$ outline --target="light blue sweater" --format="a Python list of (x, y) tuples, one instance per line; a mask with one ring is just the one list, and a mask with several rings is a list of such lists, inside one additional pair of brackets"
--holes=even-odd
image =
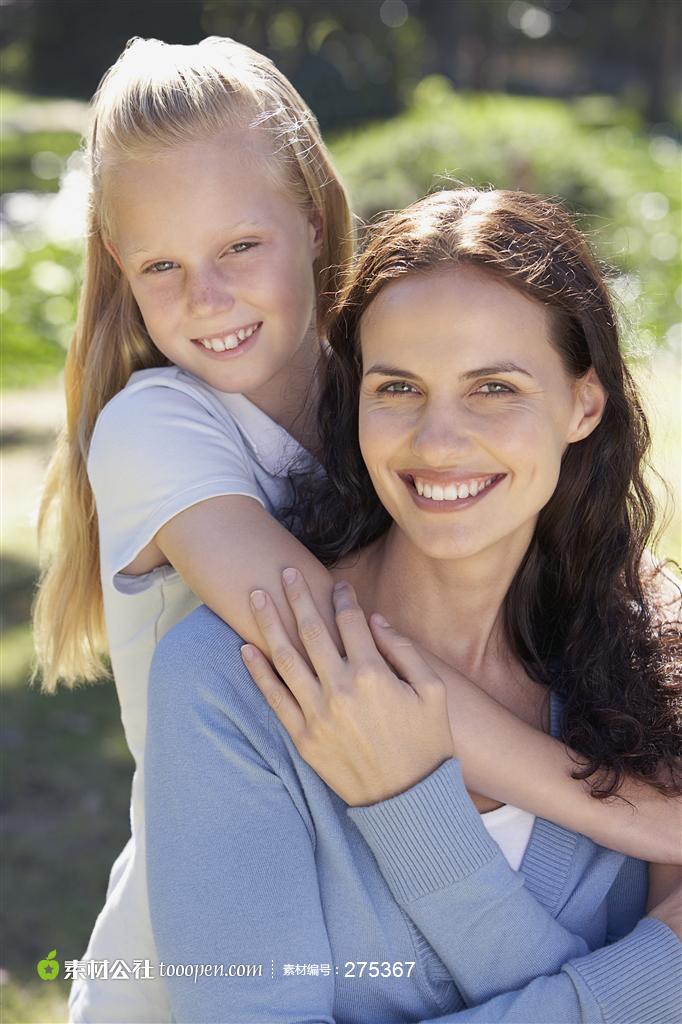
[[(466, 793), (457, 760), (451, 758), (409, 790), (369, 807), (349, 808), (302, 759), (241, 662), (239, 637), (205, 607), (198, 609), (161, 640), (152, 666), (146, 762), (148, 877), (152, 920), (160, 960), (171, 965), (223, 965), (224, 976), (166, 978), (176, 1021), (326, 1024), (402, 1024), (406, 1022), (608, 1022), (612, 1024), (668, 1024), (678, 1019), (682, 974), (682, 947), (673, 932), (656, 919), (644, 918), (647, 866), (538, 818), (519, 872), (511, 870)], [(262, 965), (262, 976), (235, 976), (241, 965)], [(558, 704), (553, 700), (553, 732), (557, 730)]]

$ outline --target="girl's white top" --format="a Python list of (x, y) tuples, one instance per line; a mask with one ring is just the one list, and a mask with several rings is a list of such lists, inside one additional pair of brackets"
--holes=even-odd
[[(97, 506), (102, 584), (108, 643), (126, 738), (136, 764), (132, 787), (131, 838), (112, 868), (105, 906), (100, 914), (83, 961), (109, 961), (109, 974), (116, 959), (124, 960), (132, 975), (109, 978), (80, 977), (73, 985), (70, 1001), (71, 1021), (171, 1021), (162, 981), (158, 975), (147, 901), (144, 846), (144, 752), (149, 668), (157, 643), (164, 634), (198, 605), (199, 601), (169, 564), (139, 577), (121, 573), (170, 518), (203, 500), (226, 494), (248, 495), (274, 515), (293, 497), (286, 470), (319, 472), (319, 464), (282, 428), (242, 395), (223, 393), (175, 366), (137, 371), (100, 413), (92, 436), (87, 467)], [(144, 966), (135, 978), (134, 962), (150, 960), (155, 978), (145, 978)], [(90, 974), (105, 968), (89, 967)]]
[(527, 847), (535, 820), (535, 815), (511, 805), (505, 805), (497, 809), (481, 815), (482, 821), (491, 837), (495, 840), (513, 870), (518, 871)]

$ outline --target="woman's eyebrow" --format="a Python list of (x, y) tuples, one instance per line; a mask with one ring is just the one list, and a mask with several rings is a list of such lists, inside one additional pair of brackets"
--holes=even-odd
[(475, 370), (469, 370), (459, 378), (466, 381), (470, 380), (474, 377), (490, 377), (494, 374), (523, 374), (527, 377), (532, 377), (531, 373), (516, 364), (516, 362), (496, 362), (495, 366), (489, 367), (479, 367)]
[[(529, 371), (512, 362), (505, 362), (497, 364), (481, 367), (467, 371), (459, 376), (461, 380), (467, 380), (481, 376), (487, 376), (499, 373), (506, 373), (513, 372), (520, 373), (532, 378), (533, 376)], [(362, 375), (366, 377), (374, 374), (385, 376), (397, 376), (407, 379), (420, 380), (419, 376), (407, 370), (385, 364), (375, 363)]]
[(412, 374), (408, 371), (402, 370), (398, 368), (382, 364), (375, 364), (364, 372), (363, 376), (366, 377), (375, 374), (385, 376), (400, 376), (415, 379), (419, 379), (416, 375)]

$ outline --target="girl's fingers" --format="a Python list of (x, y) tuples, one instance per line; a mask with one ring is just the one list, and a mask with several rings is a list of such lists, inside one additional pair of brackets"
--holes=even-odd
[(436, 684), (444, 685), (442, 680), (427, 663), (409, 639), (395, 630), (381, 615), (374, 613), (370, 618), (371, 631), (381, 654), (397, 673), (419, 693), (421, 687), (427, 687)]
[(319, 695), (319, 683), (301, 655), (291, 642), (274, 603), (265, 591), (257, 590), (250, 595), (252, 611), (270, 653), (270, 659), (276, 671), (294, 696), (304, 714), (316, 706)]
[(344, 663), (319, 612), (307, 583), (301, 572), (292, 568), (283, 570), (282, 577), (286, 596), (295, 618), (299, 635), (314, 670), (322, 683), (333, 679), (344, 667)]
[(349, 664), (356, 666), (361, 665), (368, 666), (382, 664), (373, 635), (368, 626), (363, 609), (359, 606), (353, 586), (346, 582), (339, 582), (334, 586), (333, 597), (337, 623)]
[(259, 688), (271, 708), (294, 741), (305, 730), (305, 719), (302, 711), (298, 703), (287, 687), (277, 677), (267, 659), (258, 648), (252, 645), (245, 645), (241, 647), (243, 661), (253, 680)]

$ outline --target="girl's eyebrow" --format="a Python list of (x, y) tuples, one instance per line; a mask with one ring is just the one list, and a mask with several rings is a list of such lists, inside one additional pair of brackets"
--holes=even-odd
[[(520, 373), (532, 378), (533, 376), (529, 371), (512, 362), (506, 362), (488, 366), (486, 366), (470, 370), (460, 375), (460, 380), (467, 380), (482, 376), (488, 376), (500, 373), (508, 373), (513, 372)], [(413, 380), (421, 380), (417, 375), (407, 370), (380, 363), (375, 363), (362, 375), (366, 377), (375, 374), (386, 376), (396, 376)]]
[[(234, 234), (245, 231), (254, 231), (265, 230), (265, 225), (254, 220), (248, 221), (242, 221), (232, 225), (227, 225), (223, 227), (222, 231)], [(152, 255), (156, 250), (147, 249), (142, 247), (126, 250), (126, 254), (130, 257), (134, 257), (140, 255)]]

